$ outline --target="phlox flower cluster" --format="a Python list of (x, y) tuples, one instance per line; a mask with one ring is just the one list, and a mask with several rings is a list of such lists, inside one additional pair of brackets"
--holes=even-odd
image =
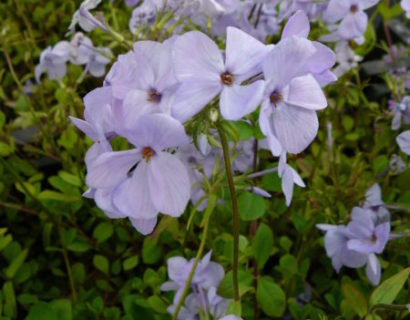
[[(262, 145), (281, 159), (277, 169), (288, 206), (292, 198), (294, 183), (304, 188), (304, 183), (295, 170), (286, 163), (287, 153), (297, 154), (306, 149), (316, 136), (318, 129), (317, 112), (328, 105), (321, 87), (337, 79), (330, 69), (335, 61), (335, 54), (321, 43), (308, 40), (309, 22), (303, 11), (298, 11), (289, 20), (284, 29), (281, 41), (275, 45), (266, 45), (235, 27), (227, 27), (225, 52), (221, 50), (213, 40), (199, 31), (191, 31), (179, 36), (175, 36), (161, 43), (152, 41), (135, 42), (133, 51), (120, 55), (105, 78), (103, 87), (95, 89), (84, 98), (85, 109), (84, 120), (72, 118), (72, 122), (95, 143), (86, 154), (87, 173), (86, 182), (90, 189), (85, 195), (94, 198), (98, 206), (111, 218), (129, 218), (137, 230), (144, 234), (151, 233), (156, 224), (158, 213), (178, 217), (183, 213), (189, 200), (195, 203), (205, 195), (201, 182), (211, 175), (216, 158), (221, 158), (221, 150), (208, 144), (213, 132), (205, 132), (199, 135), (197, 143), (199, 151), (192, 145), (192, 140), (185, 132), (183, 125), (207, 116), (210, 108), (217, 113), (216, 122), (220, 117), (226, 120), (244, 120), (261, 105), (259, 125), (266, 138)], [(241, 172), (251, 170), (253, 141), (244, 141), (236, 147), (241, 149), (233, 165), (234, 171)], [(117, 136), (124, 137), (133, 148), (129, 150), (113, 151), (109, 140)], [(251, 189), (262, 196), (271, 196), (262, 189)]]
[(377, 255), (382, 253), (387, 243), (392, 236), (390, 232), (390, 213), (385, 207), (381, 197), (381, 190), (378, 184), (374, 184), (366, 193), (366, 200), (363, 206), (353, 208), (351, 215), (351, 221), (346, 225), (334, 225), (320, 224), (316, 227), (326, 232), (324, 240), (327, 255), (331, 258), (333, 267), (338, 273), (343, 265), (350, 268), (360, 268), (366, 265), (366, 274), (370, 282), (374, 285), (379, 284), (381, 276), (381, 268)]
[[(226, 317), (227, 310), (230, 300), (221, 297), (216, 294), (218, 287), (224, 276), (224, 269), (220, 264), (210, 261), (212, 252), (208, 252), (199, 262), (193, 276), (190, 287), (192, 291), (185, 299), (183, 307), (179, 311), (177, 320), (193, 320), (198, 319), (200, 315), (209, 314), (213, 319), (220, 320), (236, 320), (241, 319), (231, 315)], [(185, 288), (190, 272), (194, 263), (194, 258), (189, 261), (182, 257), (173, 257), (167, 260), (168, 274), (170, 281), (163, 283), (161, 287), (161, 291), (175, 291), (174, 304), (168, 307), (168, 313), (173, 314)]]
[(41, 76), (45, 71), (48, 75), (48, 78), (52, 80), (54, 79), (59, 80), (67, 73), (67, 61), (75, 65), (84, 65), (84, 74), (89, 73), (95, 77), (102, 77), (105, 73), (105, 67), (110, 61), (112, 54), (109, 48), (94, 47), (91, 40), (79, 32), (73, 36), (70, 42), (66, 41), (60, 41), (53, 47), (46, 48), (41, 54), (39, 63), (35, 69), (35, 77), (38, 83)]

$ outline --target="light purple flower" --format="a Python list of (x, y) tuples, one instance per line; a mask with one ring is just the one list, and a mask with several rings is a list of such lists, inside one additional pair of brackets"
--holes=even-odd
[(363, 11), (378, 3), (381, 0), (330, 0), (329, 4), (324, 14), (325, 22), (333, 23), (341, 21), (338, 27), (338, 33), (343, 39), (348, 40), (353, 39), (359, 43), (363, 43), (364, 40), (363, 35), (366, 29), (368, 20), (367, 14)]
[(309, 70), (309, 65), (317, 50), (310, 41), (301, 37), (293, 36), (281, 40), (268, 54), (263, 65), (263, 71), (266, 83), (265, 92), (259, 119), (260, 128), (267, 138), (269, 147), (273, 155), (278, 156), (284, 151), (295, 154), (302, 152), (314, 139), (318, 130), (318, 121), (316, 110), (324, 109), (327, 105), (326, 98), (319, 84)]
[(347, 41), (340, 41), (336, 46), (335, 50), (336, 56), (337, 66), (333, 71), (335, 75), (339, 77), (352, 69), (357, 67), (359, 62), (363, 59), (361, 56), (355, 54), (355, 53), (350, 47)]
[(49, 79), (53, 80), (56, 79), (61, 79), (66, 73), (67, 69), (66, 62), (68, 61), (70, 53), (70, 46), (69, 42), (65, 41), (59, 41), (53, 48), (49, 47), (42, 52), (40, 56), (40, 63), (36, 66), (35, 71), (35, 77), (37, 82), (40, 82), (40, 78), (43, 73), (47, 72)]
[(402, 123), (406, 124), (410, 124), (410, 96), (405, 96), (400, 103), (393, 103), (393, 110), (394, 114), (392, 122), (392, 128), (393, 130), (397, 130), (401, 127)]
[(140, 26), (150, 24), (154, 21), (157, 13), (163, 6), (165, 0), (144, 0), (141, 4), (133, 10), (132, 15), (129, 21), (129, 28), (132, 33), (135, 34)]
[(339, 273), (342, 266), (346, 266), (350, 268), (359, 268), (365, 265), (367, 261), (367, 256), (368, 255), (351, 250), (347, 247), (347, 243), (349, 239), (347, 230), (345, 226), (339, 226), (320, 224), (316, 226), (321, 230), (326, 232), (324, 239), (325, 249), (328, 256), (332, 261), (332, 265), (336, 272)]
[(365, 202), (363, 208), (372, 210), (374, 214), (372, 215), (373, 223), (377, 224), (388, 221), (390, 221), (390, 213), (386, 208), (382, 199), (381, 194), (381, 187), (376, 183), (366, 191), (365, 198)]
[(405, 153), (409, 155), (410, 155), (410, 130), (402, 132), (400, 135), (397, 136), (396, 140), (401, 150)]
[[(182, 257), (174, 257), (167, 260), (168, 275), (171, 281), (166, 282), (161, 285), (161, 291), (177, 291), (173, 302), (178, 302), (182, 294), (195, 259), (193, 258), (189, 261)], [(212, 251), (210, 251), (201, 259), (197, 266), (190, 286), (193, 287), (207, 290), (213, 287), (217, 288), (224, 277), (224, 269), (220, 264), (210, 261), (212, 253)]]
[(192, 31), (184, 34), (175, 41), (174, 52), (175, 74), (181, 85), (176, 95), (172, 110), (173, 116), (182, 121), (186, 121), (204, 108), (214, 97), (220, 93), (220, 108), (222, 116), (226, 119), (235, 120), (240, 118), (256, 109), (262, 97), (264, 85), (263, 81), (259, 80), (247, 85), (240, 85), (244, 81), (261, 71), (261, 63), (267, 51), (266, 46), (242, 31), (229, 26), (227, 30), (226, 55), (225, 59), (215, 43), (203, 33), (196, 31)]
[(385, 222), (375, 225), (373, 216), (374, 214), (371, 210), (354, 207), (351, 215), (352, 221), (347, 226), (347, 231), (349, 234), (349, 240), (347, 244), (348, 249), (365, 254), (376, 253), (380, 254), (384, 249), (389, 239), (390, 231), (390, 222)]
[(135, 128), (127, 133), (126, 138), (137, 148), (132, 150), (115, 152), (106, 152), (96, 159), (88, 169), (86, 180), (87, 185), (97, 189), (114, 188), (112, 200), (114, 206), (123, 214), (135, 219), (155, 219), (159, 212), (176, 217), (180, 216), (184, 211), (190, 196), (190, 184), (187, 170), (183, 163), (175, 156), (165, 151), (170, 148), (182, 146), (189, 143), (182, 124), (166, 115), (160, 114), (142, 115), (135, 124)]
[[(148, 41), (140, 41), (135, 43), (132, 58), (135, 61), (130, 65), (131, 71), (130, 77), (128, 77), (128, 71), (126, 77), (120, 81), (130, 78), (132, 82), (126, 83), (121, 82), (118, 86), (116, 81), (110, 81), (114, 91), (120, 91), (120, 95), (124, 96), (123, 103), (115, 107), (114, 112), (115, 119), (122, 128), (127, 128), (131, 126), (140, 115), (151, 113), (170, 113), (170, 107), (179, 84), (174, 75), (171, 57), (172, 41), (169, 40), (163, 43)], [(134, 62), (136, 69), (134, 74)]]

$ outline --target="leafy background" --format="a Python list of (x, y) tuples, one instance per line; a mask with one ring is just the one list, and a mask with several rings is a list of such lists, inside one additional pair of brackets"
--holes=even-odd
[[(45, 80), (26, 91), (42, 50), (62, 39), (80, 1), (3, 0), (0, 4), (0, 259), (0, 319), (170, 319), (165, 310), (172, 301), (172, 295), (161, 293), (158, 287), (167, 279), (166, 260), (175, 254), (193, 258), (199, 245), (201, 215), (194, 216), (194, 225), (187, 231), (186, 226), (191, 206), (179, 220), (164, 216), (152, 236), (142, 237), (125, 220), (110, 220), (89, 200), (83, 198), (85, 167), (83, 161), (84, 155), (91, 142), (70, 124), (68, 115), (81, 117), (83, 111), (82, 96), (102, 83), (102, 79), (86, 78), (82, 83), (76, 83), (83, 70), (72, 64), (62, 82)], [(371, 15), (372, 23), (366, 33), (366, 43), (355, 50), (366, 55), (365, 62), (326, 89), (330, 107), (320, 114), (321, 125), (317, 140), (300, 156), (291, 158), (290, 163), (298, 169), (307, 184), (307, 189), (297, 189), (291, 206), (287, 209), (280, 187), (280, 181), (276, 174), (265, 175), (258, 183), (274, 196), (267, 201), (246, 192), (240, 192), (239, 201), (241, 214), (240, 263), (240, 289), (242, 297), (242, 314), (245, 319), (252, 319), (254, 295), (260, 305), (261, 319), (281, 318), (310, 319), (404, 319), (406, 313), (379, 309), (376, 313), (367, 313), (376, 302), (405, 304), (409, 299), (407, 279), (410, 262), (408, 237), (389, 242), (381, 260), (383, 270), (382, 281), (402, 271), (393, 281), (395, 289), (383, 287), (375, 292), (362, 270), (345, 269), (337, 276), (324, 250), (322, 233), (315, 228), (316, 223), (347, 223), (351, 208), (360, 204), (368, 187), (377, 182), (382, 186), (384, 202), (397, 206), (392, 213), (393, 232), (408, 232), (410, 205), (410, 167), (398, 175), (388, 168), (392, 154), (400, 154), (408, 163), (408, 157), (400, 152), (395, 142), (396, 133), (390, 129), (391, 116), (386, 106), (392, 89), (391, 75), (381, 59), (387, 48), (383, 31), (384, 22), (392, 30), (403, 24), (403, 15), (397, 5), (388, 10), (383, 1)], [(213, 260), (223, 264), (227, 274), (218, 293), (231, 298), (232, 290), (229, 274), (232, 252), (231, 215), (229, 202), (219, 206), (213, 216), (206, 248), (213, 250)], [(122, 1), (108, 1), (101, 7), (108, 21), (132, 40), (127, 26), (131, 11)], [(99, 30), (92, 32), (92, 39), (96, 44), (108, 46), (118, 55), (126, 50)], [(257, 293), (253, 288), (252, 259), (256, 259), (259, 271)], [(409, 30), (393, 33), (393, 41), (404, 46)], [(261, 151), (261, 169), (268, 168), (274, 159)], [(238, 128), (243, 139), (253, 135), (256, 130), (242, 126)], [(332, 124), (333, 148), (329, 149), (327, 127)], [(311, 37), (316, 38), (324, 31), (316, 23)], [(256, 217), (260, 219), (253, 237), (250, 229)], [(380, 67), (378, 71), (370, 65), (366, 66), (370, 61)], [(380, 297), (387, 292), (389, 297)]]

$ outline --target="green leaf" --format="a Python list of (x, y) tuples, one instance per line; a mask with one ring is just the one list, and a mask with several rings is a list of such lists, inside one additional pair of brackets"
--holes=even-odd
[(372, 292), (370, 299), (370, 306), (373, 306), (377, 304), (391, 304), (395, 299), (406, 282), (409, 276), (410, 272), (410, 267), (401, 271), (395, 275), (387, 279)]
[(226, 315), (234, 315), (238, 317), (241, 317), (242, 313), (242, 306), (240, 301), (232, 301), (228, 306), (226, 313)]
[(249, 221), (257, 219), (261, 217), (265, 214), (266, 208), (265, 200), (261, 197), (248, 192), (245, 192), (240, 195), (238, 199), (239, 212), (242, 220)]
[(360, 290), (353, 286), (352, 284), (351, 284), (346, 283), (342, 284), (342, 291), (345, 298), (349, 304), (352, 309), (361, 317), (365, 316), (367, 314), (368, 306), (367, 301), (365, 297), (360, 291)]
[(285, 311), (286, 305), (286, 297), (283, 291), (278, 285), (274, 283), (273, 279), (269, 277), (261, 277), (258, 282), (257, 295), (257, 299), (262, 309), (268, 316), (275, 317), (281, 317)]
[(232, 123), (234, 123), (234, 124), (237, 128), (239, 132), (239, 140), (244, 141), (249, 140), (253, 135), (254, 130), (250, 124), (248, 122), (244, 121), (237, 121)]
[[(233, 287), (233, 276), (232, 271), (229, 271), (225, 276), (220, 285), (218, 289), (218, 294), (224, 297), (229, 298), (233, 298), (234, 294)], [(241, 296), (252, 289), (252, 285), (253, 277), (252, 275), (242, 270), (239, 270), (238, 273), (239, 291), (239, 295)]]
[(93, 236), (97, 241), (97, 242), (101, 243), (105, 241), (111, 237), (114, 231), (113, 228), (112, 224), (107, 222), (103, 222), (99, 224), (98, 225), (94, 230), (93, 235)]
[(14, 259), (6, 270), (5, 274), (7, 278), (12, 279), (25, 260), (27, 256), (28, 252), (28, 249), (24, 249), (24, 250), (20, 252), (18, 256)]
[(4, 301), (5, 301), (4, 306), (4, 315), (11, 317), (9, 318), (14, 318), (17, 313), (16, 301), (15, 294), (13, 286), (13, 283), (10, 281), (8, 281), (4, 283), (3, 287)]
[(126, 271), (130, 270), (134, 268), (138, 265), (139, 259), (139, 257), (137, 256), (132, 256), (134, 257), (130, 257), (123, 261), (123, 269)]
[(80, 196), (64, 194), (62, 193), (49, 190), (44, 190), (46, 191), (42, 191), (38, 196), (38, 199), (41, 200), (52, 200), (64, 202), (73, 202), (81, 200)]
[(95, 255), (93, 258), (93, 263), (96, 268), (105, 274), (108, 275), (109, 269), (109, 262), (107, 258), (101, 255)]
[(167, 312), (167, 305), (157, 296), (152, 296), (148, 298), (147, 301), (151, 308), (156, 312), (162, 314), (166, 314)]
[(80, 253), (85, 252), (91, 249), (91, 247), (89, 243), (82, 241), (76, 241), (72, 243), (70, 243), (67, 247), (67, 249), (73, 252), (78, 252)]
[(161, 250), (156, 244), (154, 240), (150, 238), (145, 238), (143, 244), (142, 254), (143, 262), (147, 264), (153, 264), (155, 263), (161, 258), (162, 254)]
[(72, 320), (72, 308), (70, 300), (56, 300), (50, 303), (47, 303), (43, 301), (40, 301), (33, 305), (30, 309), (26, 320), (57, 320), (55, 319), (64, 320)]
[(260, 224), (258, 229), (252, 241), (252, 249), (259, 269), (262, 269), (268, 259), (270, 255), (271, 250), (273, 246), (273, 234), (271, 230), (268, 226), (264, 224)]

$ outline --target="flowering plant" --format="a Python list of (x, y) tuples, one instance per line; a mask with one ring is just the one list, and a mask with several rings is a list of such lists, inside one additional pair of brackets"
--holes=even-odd
[[(410, 152), (408, 37), (404, 31), (409, 3), (374, 0), (192, 0), (113, 1), (86, 0), (73, 6), (63, 5), (71, 13), (58, 36), (64, 40), (47, 42), (27, 78), (15, 72), (15, 57), (4, 44), (7, 72), (4, 81), (7, 121), (0, 119), (6, 141), (0, 143), (1, 206), (5, 208), (6, 229), (0, 229), (0, 253), (7, 262), (0, 301), (0, 314), (13, 319), (26, 313), (28, 319), (87, 318), (138, 319), (209, 319), (226, 320), (275, 318), (292, 319), (324, 319), (331, 317), (378, 319), (389, 317), (403, 318), (408, 311), (405, 284), (410, 273), (408, 250), (408, 156)], [(36, 42), (26, 8), (17, 3), (17, 11), (26, 27), (29, 40)], [(37, 23), (56, 7), (35, 6), (33, 21)], [(51, 271), (50, 294), (40, 294), (44, 286), (40, 272)], [(29, 226), (19, 213), (32, 215), (33, 239), (21, 236)], [(9, 95), (10, 81), (17, 86)], [(41, 250), (39, 262), (32, 255)], [(377, 41), (378, 31), (386, 40)], [(4, 43), (13, 43), (12, 35)]]

